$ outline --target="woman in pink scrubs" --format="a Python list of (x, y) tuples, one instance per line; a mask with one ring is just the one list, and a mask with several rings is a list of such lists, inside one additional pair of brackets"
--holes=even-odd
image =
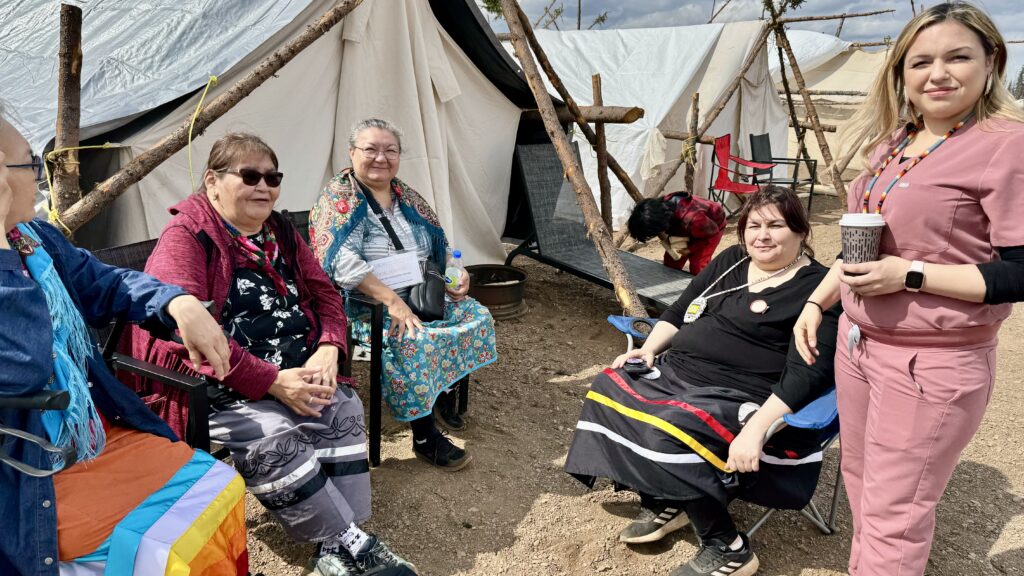
[(848, 571), (855, 576), (923, 575), (932, 543), (936, 507), (962, 451), (979, 426), (992, 391), (998, 329), (1016, 301), (1024, 300), (1024, 227), (1018, 223), (1024, 211), (1024, 115), (1005, 87), (1006, 43), (990, 18), (976, 7), (957, 2), (935, 5), (913, 18), (901, 32), (863, 107), (850, 122), (847, 141), (862, 148), (866, 170), (849, 188), (848, 211), (880, 213), (886, 222), (878, 261), (860, 264), (837, 263), (812, 295), (794, 329), (802, 356), (811, 363), (817, 354), (816, 331), (824, 310), (841, 298), (845, 312), (840, 321), (835, 365), (840, 415), (843, 477), (849, 494), (854, 530)]

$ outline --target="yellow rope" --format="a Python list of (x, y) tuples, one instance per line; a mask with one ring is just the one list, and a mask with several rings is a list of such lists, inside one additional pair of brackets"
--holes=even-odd
[(210, 75), (208, 82), (203, 92), (192, 117), (190, 123), (188, 135), (188, 158), (191, 187), (194, 192), (197, 189), (194, 181), (194, 175), (192, 157), (192, 149), (193, 129), (199, 113), (201, 109), (206, 96), (211, 86), (217, 85), (217, 76)]
[[(48, 220), (51, 224), (59, 224), (69, 236), (72, 232), (60, 218), (59, 212), (55, 206), (52, 192), (53, 188), (52, 176), (49, 169), (49, 162), (56, 162), (59, 155), (65, 152), (79, 150), (121, 148), (125, 145), (106, 143), (100, 145), (93, 145), (73, 147), (67, 147), (55, 149), (45, 154), (43, 165), (46, 178), (48, 210), (47, 212)], [(72, 165), (79, 165), (80, 161), (65, 161), (65, 164)], [(79, 190), (79, 200), (81, 200), (81, 190)]]
[(696, 152), (695, 139), (692, 137), (684, 141), (680, 154), (680, 156), (684, 162), (690, 166), (695, 167), (696, 165)]

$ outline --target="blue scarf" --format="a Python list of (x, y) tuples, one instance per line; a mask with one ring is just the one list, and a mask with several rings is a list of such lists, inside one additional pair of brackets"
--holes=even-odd
[(48, 410), (42, 412), (42, 423), (51, 442), (62, 448), (74, 445), (79, 461), (91, 460), (100, 454), (105, 444), (105, 435), (102, 424), (89, 390), (87, 380), (88, 362), (93, 350), (87, 327), (80, 312), (76, 307), (55, 268), (52, 259), (42, 247), (40, 238), (28, 225), (19, 224), (17, 228), (23, 237), (31, 238), (32, 251), (23, 258), (29, 274), (44, 292), (51, 320), (53, 333), (53, 347), (52, 351), (54, 375), (47, 386), (48, 391), (69, 391), (70, 403), (67, 409), (62, 411)]

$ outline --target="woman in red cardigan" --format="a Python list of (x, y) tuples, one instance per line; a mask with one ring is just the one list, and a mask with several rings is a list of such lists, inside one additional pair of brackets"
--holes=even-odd
[[(255, 135), (229, 134), (214, 143), (199, 191), (171, 209), (173, 215), (147, 264), (146, 272), (213, 304), (212, 312), (229, 335), (231, 372), (222, 379), (213, 378), (208, 366), (196, 362), (179, 344), (154, 340), (141, 330), (134, 333), (134, 354), (171, 369), (206, 374), (209, 384), (211, 439), (227, 447), (250, 492), (272, 513), (294, 540), (320, 543), (310, 565), (315, 573), (330, 576), (358, 575), (373, 567), (409, 565), (381, 542), (356, 526), (370, 517), (370, 491), (363, 407), (349, 383), (338, 376), (338, 356), (345, 353), (347, 322), (340, 297), (297, 231), (273, 210), (283, 177), (274, 151)], [(159, 389), (156, 394), (167, 397), (161, 412), (180, 431), (187, 417), (180, 397)]]

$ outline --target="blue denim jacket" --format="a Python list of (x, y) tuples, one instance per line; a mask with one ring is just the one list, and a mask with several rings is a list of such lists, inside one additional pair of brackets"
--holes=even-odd
[[(72, 246), (59, 231), (38, 219), (32, 223), (73, 300), (89, 325), (100, 328), (116, 317), (124, 317), (133, 322), (155, 321), (174, 328), (174, 321), (165, 313), (165, 307), (171, 299), (184, 293), (180, 288), (164, 284), (143, 273), (106, 266), (86, 251)], [(51, 358), (52, 331), (44, 294), (37, 284), (23, 274), (20, 256), (13, 250), (0, 250), (0, 395), (7, 396), (27, 394), (43, 390), (53, 370)], [(37, 479), (20, 473), (0, 463), (0, 574), (58, 575), (57, 517), (52, 478)], [(168, 426), (146, 407), (133, 391), (120, 383), (106, 367), (97, 350), (89, 362), (89, 380), (91, 393), (98, 409), (110, 422), (176, 440)], [(45, 437), (39, 411), (1, 409), (0, 422)], [(48, 468), (48, 459), (37, 447), (4, 437), (1, 441), (13, 456), (35, 467)]]

